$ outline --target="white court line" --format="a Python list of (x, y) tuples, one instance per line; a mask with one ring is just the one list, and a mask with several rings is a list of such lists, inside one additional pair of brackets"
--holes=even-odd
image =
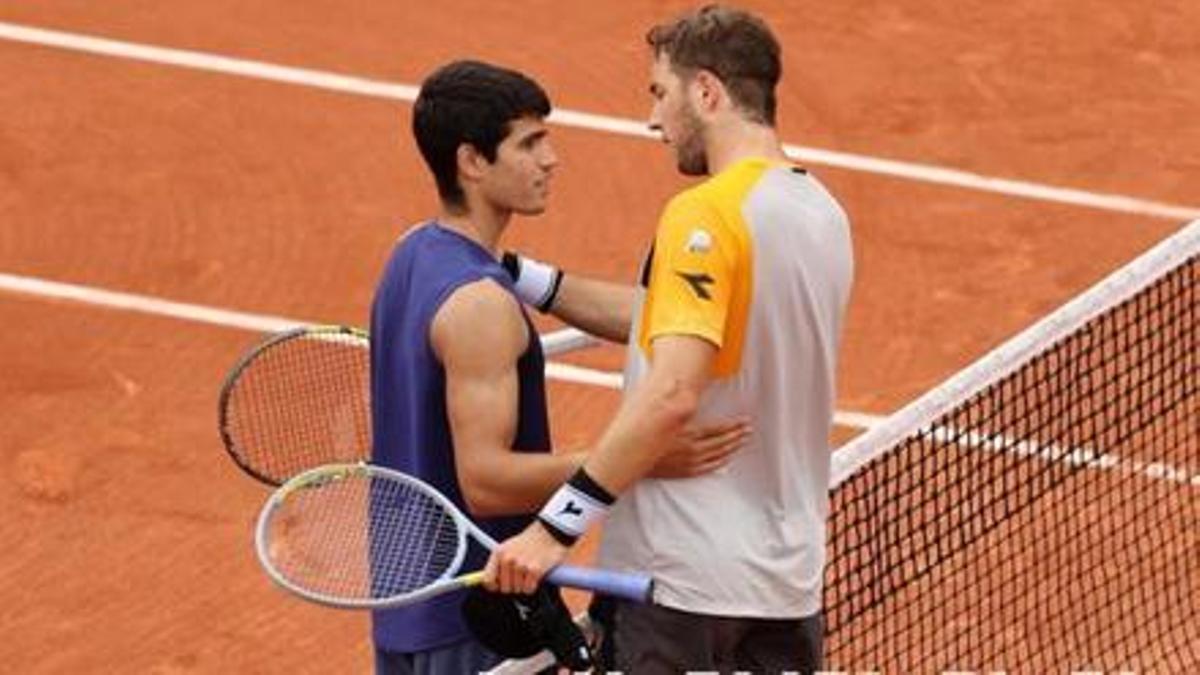
[[(135, 312), (256, 332), (277, 332), (302, 326), (325, 323), (318, 321), (306, 321), (271, 315), (255, 314), (174, 301), (143, 295), (15, 275), (0, 273), (0, 290), (46, 298), (71, 301), (113, 309)], [(547, 362), (546, 369), (548, 378), (619, 389), (621, 385), (619, 374), (593, 370), (566, 364)], [(565, 340), (570, 340), (577, 331), (568, 329), (540, 336), (544, 345), (550, 347)]]
[[(413, 102), (419, 89), (413, 85), (392, 83), (303, 68), (291, 67), (197, 51), (167, 48), (0, 22), (0, 39), (68, 50), (202, 70), (372, 97)], [(899, 161), (789, 144), (784, 147), (792, 158), (801, 162), (1030, 199), (1181, 221), (1200, 218), (1200, 207), (1176, 205), (1127, 196), (1051, 186), (1025, 181), (993, 177), (971, 172), (925, 164)], [(556, 110), (549, 120), (558, 125), (639, 138), (655, 138), (644, 122), (567, 110)]]
[(1170, 482), (1193, 487), (1200, 487), (1200, 466), (1196, 472), (1161, 462), (1145, 462), (1081, 447), (1066, 447), (1055, 444), (1042, 444), (1029, 440), (1019, 440), (1001, 435), (992, 435), (974, 431), (965, 431), (952, 426), (932, 428), (929, 437), (944, 445), (960, 445), (974, 449), (1001, 454), (1010, 453), (1019, 457), (1029, 457), (1050, 463), (1061, 463), (1067, 466), (1117, 472), (1125, 475), (1138, 476), (1152, 480)]
[[(75, 302), (112, 309), (135, 312), (256, 332), (273, 332), (326, 322), (300, 320), (277, 316), (248, 313), (168, 300), (142, 295), (10, 274), (0, 273), (0, 291)], [(546, 361), (546, 377), (556, 380), (620, 390), (623, 380), (621, 373), (591, 369), (564, 363)], [(861, 413), (840, 411), (835, 414), (835, 423), (852, 428), (866, 428), (884, 418)], [(565, 329), (540, 336), (544, 345), (577, 344), (578, 340), (573, 339), (574, 329)]]

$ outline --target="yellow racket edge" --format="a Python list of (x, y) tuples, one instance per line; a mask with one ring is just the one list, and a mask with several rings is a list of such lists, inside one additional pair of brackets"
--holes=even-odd
[(461, 583), (463, 587), (470, 587), (480, 585), (482, 584), (484, 577), (484, 571), (478, 571), (459, 576), (458, 579)]

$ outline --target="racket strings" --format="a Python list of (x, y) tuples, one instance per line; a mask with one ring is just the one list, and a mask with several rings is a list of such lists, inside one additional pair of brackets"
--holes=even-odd
[(310, 332), (269, 345), (238, 375), (226, 403), (226, 428), (233, 442), (231, 450), (240, 456), (246, 465), (278, 484), (306, 469), (326, 463), (359, 461), (366, 458), (371, 446), (369, 398), (369, 348), (366, 338), (355, 334)]
[(314, 593), (350, 600), (393, 598), (409, 594), (453, 573), (465, 540), (456, 521), (443, 507), (441, 503), (419, 487), (385, 478), (356, 475), (296, 490), (274, 511), (267, 549), (271, 564), (287, 580)]
[(424, 494), (399, 496), (390, 494), (395, 484), (388, 482), (388, 490), (378, 492), (371, 497), (377, 502), (372, 514), (372, 525), (377, 533), (372, 540), (374, 547), (371, 552), (373, 563), (372, 596), (377, 598), (392, 597), (417, 590), (437, 580), (450, 571), (458, 552), (459, 540), (457, 523), (439, 505), (420, 499)]

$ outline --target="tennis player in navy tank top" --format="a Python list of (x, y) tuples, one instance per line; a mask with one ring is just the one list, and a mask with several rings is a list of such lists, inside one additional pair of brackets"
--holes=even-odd
[[(545, 209), (551, 172), (556, 162), (543, 120), (550, 111), (549, 99), (537, 84), (520, 73), (476, 62), (456, 62), (439, 69), (424, 82), (413, 112), (413, 135), (437, 183), (441, 207), (438, 217), (408, 231), (395, 246), (377, 287), (371, 318), (371, 362), (373, 461), (418, 477), (434, 485), (495, 538), (506, 539), (529, 523), (535, 506), (582, 463), (582, 453), (552, 454), (545, 399), (543, 354), (537, 335), (498, 260), (498, 241), (513, 214), (536, 215)], [(376, 672), (415, 675), (476, 672), (489, 669), (502, 660), (472, 637), (459, 612), (465, 593), (454, 593), (417, 605), (373, 613)], [(481, 568), (487, 554), (475, 549), (463, 569)]]
[[(477, 243), (432, 221), (411, 231), (395, 249), (377, 289), (371, 320), (374, 462), (423, 478), (451, 499), (463, 512), (470, 512), (458, 486), (452, 437), (447, 413), (445, 373), (430, 344), (430, 325), (442, 302), (462, 285), (487, 279), (510, 290), (511, 280), (493, 256)], [(375, 642), (392, 652), (417, 652), (460, 640), (467, 634), (457, 610), (462, 594), (450, 594), (413, 607), (375, 614)], [(519, 388), (516, 434), (512, 445), (516, 452), (549, 452), (551, 446), (545, 399), (543, 353), (538, 339), (532, 339), (516, 364)], [(514, 535), (531, 521), (531, 516), (478, 519), (480, 526), (499, 541)], [(480, 568), (487, 557), (475, 548), (463, 569)], [(535, 330), (523, 315), (531, 336)]]

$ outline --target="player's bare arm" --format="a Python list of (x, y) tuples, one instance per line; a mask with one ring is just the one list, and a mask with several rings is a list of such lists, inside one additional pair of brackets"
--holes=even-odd
[[(582, 463), (587, 451), (553, 455), (513, 453), (511, 449), (515, 433), (518, 387), (516, 364), (531, 338), (513, 297), (491, 281), (482, 281), (459, 288), (441, 307), (431, 326), (432, 344), (447, 374), (447, 406), (454, 440), (458, 478), (465, 499), (474, 516), (485, 516), (534, 512)], [(744, 443), (750, 431), (746, 420), (735, 420), (682, 430), (664, 444), (651, 473), (658, 478), (686, 478), (719, 469)], [(486, 344), (480, 344), (480, 335), (488, 336)]]
[(538, 509), (547, 497), (581, 465), (583, 453), (550, 454), (513, 452), (512, 445), (516, 432), (519, 390), (517, 362), (526, 349), (530, 335), (515, 298), (490, 279), (462, 286), (442, 304), (430, 327), (432, 346), (446, 373), (446, 402), (453, 440), (458, 481), (468, 508), (477, 517), (530, 513)]
[(574, 274), (563, 276), (558, 293), (548, 312), (569, 325), (612, 342), (623, 344), (627, 343), (631, 328), (635, 291), (634, 286), (584, 277)]
[[(696, 411), (704, 388), (709, 383), (717, 347), (702, 338), (680, 335), (654, 339), (654, 355), (648, 375), (626, 399), (584, 466), (585, 481), (592, 483), (584, 488), (612, 500), (653, 468), (673, 439), (682, 433)], [(493, 552), (485, 569), (485, 586), (502, 592), (531, 593), (547, 571), (564, 560), (570, 545), (563, 532), (539, 519), (519, 535), (503, 543)], [(574, 486), (569, 484), (552, 496), (547, 508), (552, 509), (558, 494)], [(577, 482), (578, 474), (570, 482)]]
[(671, 447), (674, 439), (684, 435), (697, 409), (702, 393), (711, 380), (718, 347), (706, 340), (690, 335), (667, 335), (653, 340), (653, 356), (647, 376), (625, 399), (614, 420), (607, 428), (584, 466), (588, 475), (612, 494), (620, 494), (639, 479), (647, 475)]
[(505, 253), (503, 261), (505, 267), (514, 279), (516, 292), (523, 301), (540, 311), (552, 314), (569, 325), (612, 342), (623, 344), (628, 341), (635, 297), (635, 286), (592, 278), (572, 273), (568, 275), (555, 266), (513, 253)]

